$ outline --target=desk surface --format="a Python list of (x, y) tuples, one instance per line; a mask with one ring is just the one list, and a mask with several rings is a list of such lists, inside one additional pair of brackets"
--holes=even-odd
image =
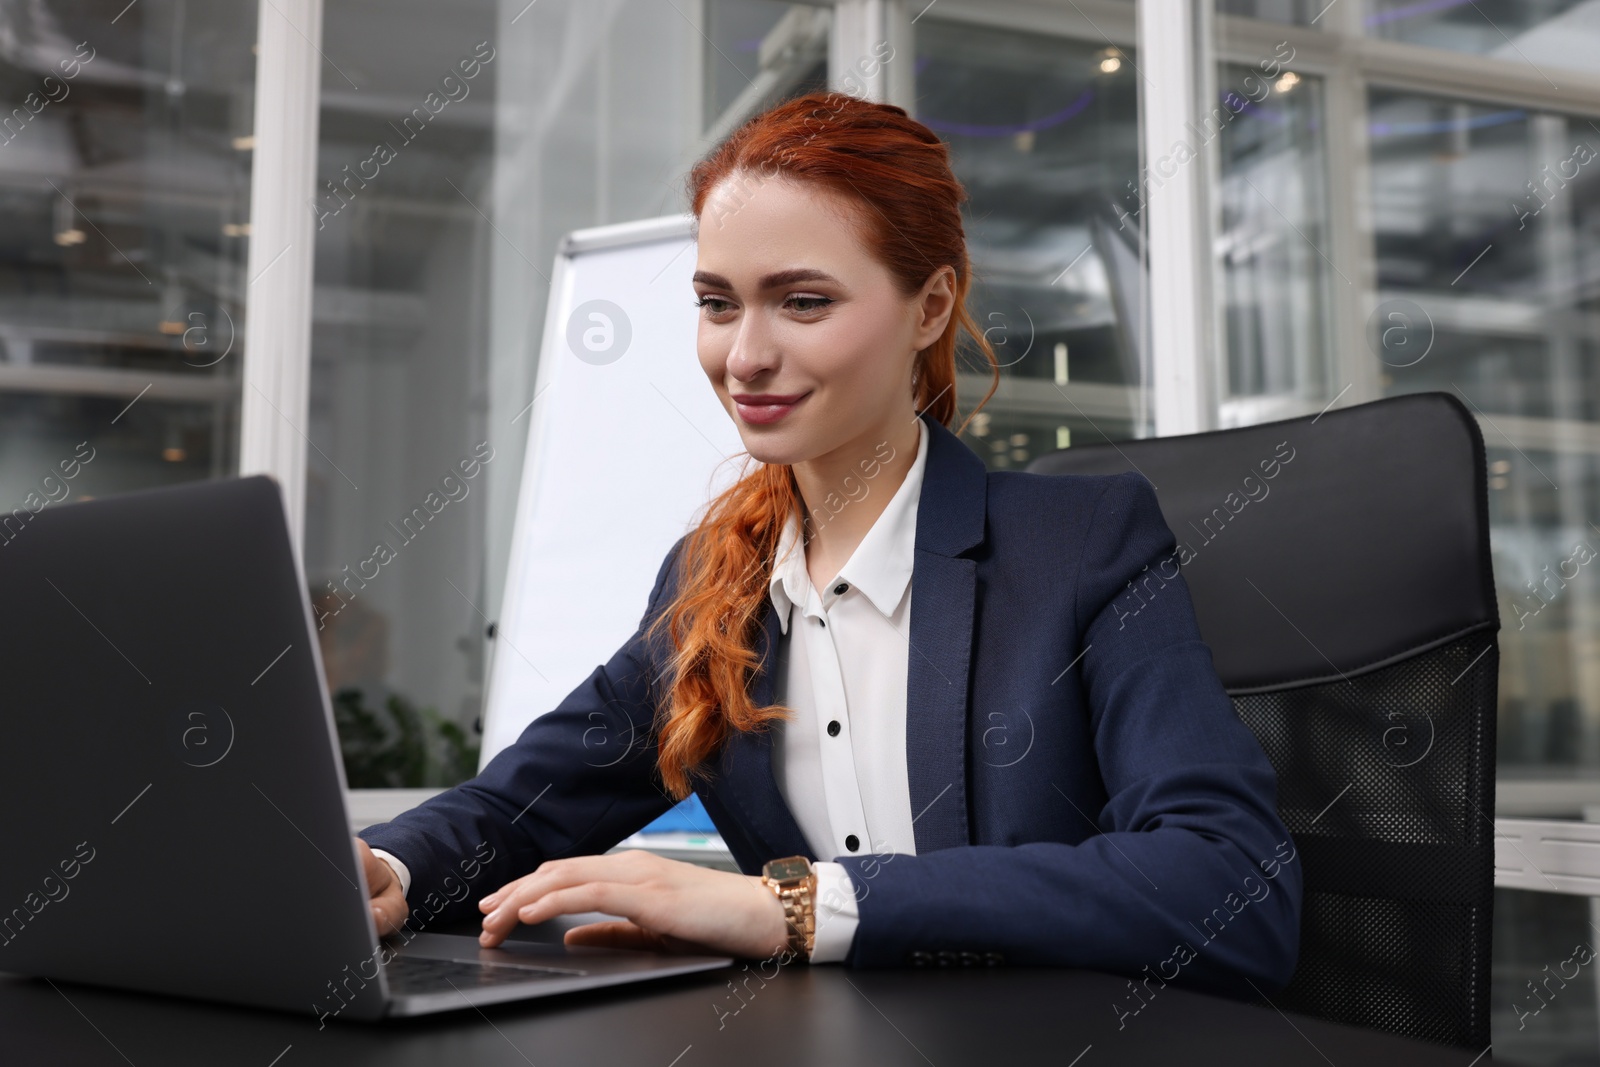
[[(16, 1065), (249, 1065), (253, 1067), (497, 1065), (551, 1067), (582, 1065), (668, 1067), (872, 1064), (947, 1067), (1047, 1063), (1065, 1067), (1284, 1064), (1434, 1067), (1487, 1064), (1492, 1058), (1165, 987), (1138, 1014), (1117, 1017), (1131, 1006), (1126, 980), (1093, 972), (1013, 967), (878, 971), (790, 963), (764, 982), (756, 962), (722, 970), (570, 995), (375, 1024), (331, 1021), (321, 1031), (309, 1012), (305, 1017), (0, 975), (0, 1059)], [(249, 937), (240, 940), (244, 961), (249, 955)], [(742, 998), (729, 986), (739, 978)]]

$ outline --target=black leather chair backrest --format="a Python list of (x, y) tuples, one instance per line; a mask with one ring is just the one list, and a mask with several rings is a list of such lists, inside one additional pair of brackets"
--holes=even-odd
[(1136, 586), (1154, 593), (1176, 569), (1190, 589), (1200, 629), (1223, 683), (1278, 771), (1280, 814), (1295, 839), (1305, 881), (1300, 958), (1294, 978), (1272, 1004), (1343, 1022), (1476, 1049), (1489, 1045), (1490, 948), (1492, 931), (1495, 740), (1499, 621), (1490, 558), (1484, 444), (1475, 419), (1453, 395), (1433, 392), (1400, 396), (1305, 417), (1230, 430), (1074, 447), (1036, 458), (1027, 470), (1057, 476), (1139, 470), (1152, 484), (1178, 545), (1173, 562), (1154, 562)]

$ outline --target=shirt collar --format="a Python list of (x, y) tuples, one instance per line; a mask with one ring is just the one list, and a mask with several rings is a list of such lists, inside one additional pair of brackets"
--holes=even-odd
[[(832, 590), (844, 582), (859, 590), (886, 617), (891, 615), (902, 599), (913, 573), (916, 518), (930, 435), (920, 416), (917, 421), (919, 438), (916, 458), (902, 483), (827, 590), (822, 592), (821, 606), (826, 610), (838, 597)], [(780, 536), (769, 586), (769, 597), (777, 613), (782, 633), (786, 633), (792, 605), (812, 603), (818, 595), (807, 570), (798, 517), (791, 513)]]

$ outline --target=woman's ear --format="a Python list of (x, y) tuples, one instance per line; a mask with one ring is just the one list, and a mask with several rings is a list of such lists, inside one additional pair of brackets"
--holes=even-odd
[(925, 284), (919, 298), (921, 313), (913, 348), (919, 351), (932, 345), (945, 331), (954, 313), (956, 304), (955, 269), (947, 264), (936, 269)]

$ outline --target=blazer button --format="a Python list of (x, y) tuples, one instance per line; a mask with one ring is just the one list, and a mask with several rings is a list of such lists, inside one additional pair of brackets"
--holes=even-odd
[(925, 967), (930, 964), (931, 958), (928, 952), (920, 950), (911, 951), (907, 956), (907, 961), (910, 965), (918, 967)]
[(997, 966), (1004, 963), (1004, 957), (1002, 953), (994, 951), (983, 953), (985, 965), (992, 966)]
[(834, 590), (835, 594), (841, 594), (849, 589), (847, 582), (838, 584)]
[(838, 736), (841, 731), (841, 723), (837, 720), (831, 720), (827, 726), (827, 732), (829, 736)]
[(845, 840), (846, 848), (851, 852), (855, 852), (859, 847), (859, 840), (857, 836), (852, 834), (847, 836)]

